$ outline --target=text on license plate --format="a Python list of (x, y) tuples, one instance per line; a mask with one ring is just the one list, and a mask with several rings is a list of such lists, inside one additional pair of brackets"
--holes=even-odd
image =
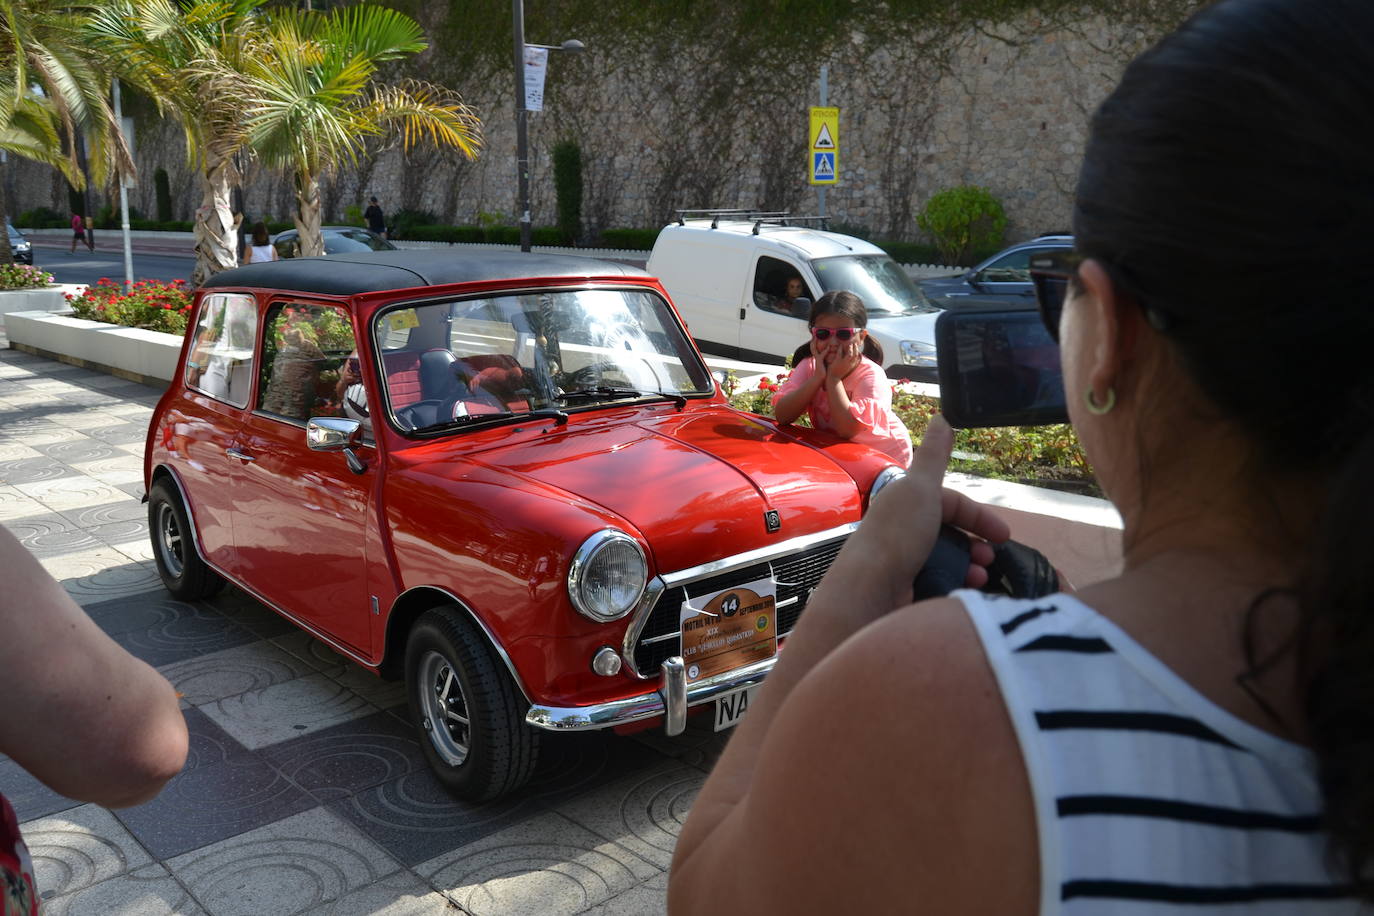
[(756, 685), (715, 699), (715, 721), (714, 730), (719, 731), (733, 727), (742, 719), (760, 685)]

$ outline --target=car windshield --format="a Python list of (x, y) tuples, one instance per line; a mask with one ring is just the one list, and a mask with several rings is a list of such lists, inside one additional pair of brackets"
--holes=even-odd
[(361, 230), (323, 231), (325, 255), (333, 254), (379, 250), (392, 250), (396, 247), (380, 237)]
[(685, 396), (709, 396), (715, 392), (711, 375), (660, 295), (641, 290), (585, 289), (517, 293), (423, 304), (380, 312), (374, 326), (389, 410), (402, 430), (469, 426), (482, 420), (528, 415), (531, 411), (560, 412), (645, 399), (678, 401)]
[(938, 311), (904, 270), (887, 255), (863, 255), (826, 258), (812, 261), (824, 291), (847, 290), (859, 295), (870, 315), (887, 316), (925, 313)]

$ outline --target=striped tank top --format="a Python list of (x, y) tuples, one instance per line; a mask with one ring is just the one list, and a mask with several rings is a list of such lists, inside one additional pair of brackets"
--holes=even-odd
[(1041, 865), (1041, 914), (1148, 916), (1214, 909), (1244, 914), (1368, 914), (1326, 866), (1326, 838), (1320, 827), (1321, 800), (1313, 755), (1307, 749), (1263, 732), (1209, 701), (1116, 626), (1077, 599), (1063, 594), (1032, 600), (999, 598), (972, 591), (958, 591), (980, 636), (1013, 722), (1033, 792)]

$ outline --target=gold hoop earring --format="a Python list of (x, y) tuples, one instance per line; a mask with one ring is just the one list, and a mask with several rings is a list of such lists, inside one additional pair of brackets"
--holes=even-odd
[(1106, 392), (1104, 403), (1098, 404), (1094, 390), (1090, 387), (1085, 391), (1084, 398), (1087, 409), (1094, 415), (1105, 415), (1115, 407), (1116, 399), (1114, 388), (1109, 386)]

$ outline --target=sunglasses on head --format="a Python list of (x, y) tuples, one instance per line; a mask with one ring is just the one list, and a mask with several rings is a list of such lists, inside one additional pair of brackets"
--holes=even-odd
[(1078, 253), (1068, 250), (1062, 250), (1032, 255), (1029, 263), (1031, 279), (1040, 316), (1051, 338), (1058, 344), (1059, 338), (1059, 325), (1069, 284), (1076, 275), (1082, 259)]
[[(1055, 342), (1059, 343), (1059, 327), (1069, 284), (1076, 276), (1084, 257), (1076, 251), (1062, 250), (1033, 255), (1029, 260), (1030, 274), (1040, 316), (1050, 336)], [(1143, 301), (1129, 292), (1132, 287), (1124, 282), (1125, 277), (1121, 269), (1105, 262), (1099, 262), (1108, 272), (1119, 292), (1123, 290), (1142, 308), (1148, 324), (1157, 331), (1166, 332), (1180, 324), (1175, 316)]]
[(839, 342), (848, 342), (862, 329), (850, 327), (832, 329), (823, 327), (813, 327), (811, 330), (813, 337), (818, 341), (823, 342), (829, 339), (832, 333)]

